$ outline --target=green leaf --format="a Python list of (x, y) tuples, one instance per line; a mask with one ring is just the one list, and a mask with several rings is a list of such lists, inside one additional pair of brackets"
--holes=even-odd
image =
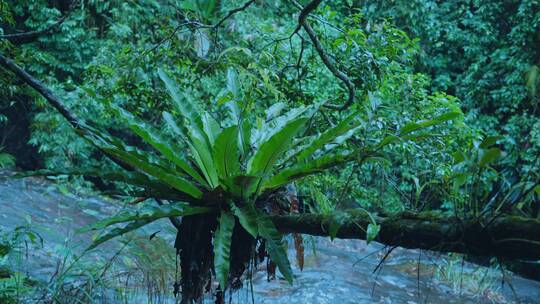
[(378, 149), (383, 147), (389, 144), (397, 142), (401, 140), (401, 138), (397, 136), (393, 135), (388, 135), (390, 136), (387, 136), (377, 144), (376, 148)]
[[(112, 110), (127, 123), (129, 128), (143, 139), (147, 143), (162, 154), (165, 158), (172, 162), (197, 181), (202, 184), (206, 184), (203, 178), (192, 168), (189, 165), (186, 161), (179, 156), (181, 149), (169, 143), (163, 139), (154, 128), (139, 120), (130, 113), (118, 107), (112, 107)], [(174, 146), (174, 150), (170, 148)]]
[(327, 144), (335, 139), (340, 136), (359, 126), (361, 122), (357, 118), (360, 111), (355, 111), (335, 126), (329, 129), (320, 135), (305, 149), (298, 154), (296, 158), (300, 162), (305, 160), (319, 149), (323, 147)]
[(366, 234), (366, 241), (368, 244), (375, 239), (379, 232), (381, 227), (377, 224), (370, 223), (369, 225), (368, 223)]
[(444, 122), (456, 119), (462, 116), (464, 114), (460, 112), (449, 112), (441, 115), (431, 120), (410, 123), (401, 128), (399, 132), (402, 136), (418, 130), (443, 123)]
[(304, 118), (300, 118), (289, 123), (280, 131), (275, 134), (262, 144), (248, 163), (248, 174), (251, 175), (260, 176), (262, 180), (270, 173), (277, 160), (290, 145), (294, 137), (302, 128), (307, 120)]
[(239, 126), (240, 126), (238, 134), (238, 144), (243, 160), (247, 156), (250, 150), (251, 138), (251, 130), (252, 132), (251, 126), (248, 120), (245, 120), (241, 122), (240, 121)]
[(294, 108), (279, 116), (267, 122), (264, 118), (258, 117), (256, 126), (252, 132), (252, 145), (257, 148), (258, 148), (266, 141), (277, 133), (281, 131), (292, 122), (296, 120), (300, 117), (308, 117), (313, 114), (314, 114), (320, 105), (320, 103), (309, 107), (305, 106)]
[(176, 203), (174, 204), (163, 205), (157, 206), (145, 207), (138, 210), (133, 210), (123, 211), (115, 215), (99, 221), (78, 230), (79, 233), (89, 232), (87, 231), (102, 229), (115, 224), (132, 221), (145, 220), (153, 221), (167, 217), (186, 216), (207, 213), (211, 211), (211, 208), (201, 207), (192, 207), (185, 203)]
[(292, 271), (290, 263), (287, 256), (286, 245), (282, 240), (282, 236), (277, 230), (270, 218), (265, 214), (261, 212), (258, 217), (258, 227), (259, 233), (266, 241), (267, 251), (269, 255), (271, 260), (275, 263), (280, 271), (288, 282), (292, 284), (293, 278)]
[(266, 115), (266, 121), (268, 121), (277, 117), (286, 106), (286, 103), (282, 102), (278, 102), (273, 104), (265, 111)]
[(124, 144), (119, 140), (86, 125), (80, 125), (82, 127), (76, 131), (93, 145), (97, 147), (107, 155), (126, 164), (130, 167), (154, 177), (170, 186), (195, 198), (202, 198), (202, 192), (189, 181), (177, 175), (175, 171), (168, 167), (167, 164), (154, 164), (149, 161), (150, 158), (148, 154), (137, 150)]
[(65, 169), (61, 171), (55, 171), (44, 169), (42, 170), (22, 172), (15, 175), (16, 178), (22, 178), (30, 176), (57, 176), (61, 175), (72, 176), (82, 176), (97, 177), (107, 181), (128, 183), (128, 184), (139, 187), (165, 193), (171, 190), (170, 186), (146, 175), (135, 171), (105, 171), (99, 168), (93, 169)]
[(187, 128), (186, 129), (184, 125), (180, 125), (183, 127), (181, 129), (172, 115), (172, 114), (169, 113), (165, 111), (162, 114), (162, 115), (165, 121), (169, 127), (173, 132), (176, 135), (180, 138), (186, 143), (188, 142), (186, 133), (187, 134), (188, 133)]
[(186, 100), (185, 96), (182, 96), (180, 92), (177, 90), (176, 85), (173, 80), (171, 80), (167, 73), (163, 69), (159, 68), (157, 73), (164, 83), (178, 110), (181, 115), (194, 126), (197, 126), (196, 120), (200, 115), (196, 109), (190, 102)]
[(465, 154), (461, 151), (457, 151), (453, 153), (452, 154), (452, 155), (454, 162), (453, 164), (456, 165), (465, 161), (466, 159), (466, 158)]
[(240, 164), (239, 159), (240, 157), (238, 147), (238, 126), (231, 126), (231, 127), (224, 129), (217, 138), (213, 150), (214, 163), (218, 174), (221, 180), (226, 180), (233, 176), (237, 175), (240, 171)]
[(238, 76), (236, 70), (231, 67), (227, 69), (227, 89), (232, 93), (235, 98), (238, 98), (240, 93), (238, 87), (239, 89)]
[(216, 138), (220, 133), (221, 132), (221, 128), (218, 123), (209, 113), (205, 112), (200, 116), (202, 126), (205, 133), (209, 141), (211, 146), (213, 146), (215, 142)]
[(318, 159), (308, 161), (307, 163), (298, 164), (294, 166), (281, 171), (267, 180), (263, 185), (263, 190), (278, 188), (295, 180), (299, 179), (306, 176), (318, 173), (323, 172), (327, 169), (352, 161), (359, 159), (358, 152), (348, 152), (324, 156)]
[[(218, 186), (218, 180), (216, 171), (212, 163), (211, 150), (211, 146), (213, 137), (219, 127), (210, 115), (206, 113), (201, 114), (194, 106), (194, 105), (178, 92), (174, 83), (162, 69), (158, 69), (158, 73), (160, 77), (164, 82), (173, 100), (180, 115), (182, 115), (189, 125), (189, 128), (186, 127), (190, 142), (189, 145), (194, 158), (197, 164), (205, 176), (207, 182), (212, 189)], [(206, 126), (205, 121), (208, 123)]]
[(193, 155), (195, 161), (199, 167), (206, 179), (210, 187), (213, 189), (218, 186), (219, 182), (218, 175), (213, 160), (212, 154), (210, 148), (207, 143), (205, 139), (190, 132), (190, 142), (188, 145)]
[[(171, 114), (164, 112), (163, 116), (169, 126), (173, 131), (175, 133), (182, 138), (184, 138), (185, 134), (189, 134), (189, 140), (185, 139), (185, 141), (190, 149), (193, 158), (199, 169), (205, 177), (203, 184), (208, 186), (213, 189), (218, 185), (218, 176), (213, 164), (210, 150), (206, 135), (191, 129), (188, 130), (184, 125), (182, 129), (177, 125)], [(207, 132), (211, 133), (212, 139), (213, 140), (214, 132), (219, 132), (215, 126), (207, 128)]]
[(537, 196), (539, 196), (540, 198), (540, 185), (539, 185), (535, 187), (534, 190), (536, 192)]
[(234, 215), (238, 218), (241, 225), (246, 231), (256, 238), (258, 234), (257, 212), (253, 203), (247, 203), (244, 207), (240, 208), (235, 205), (231, 200), (229, 203)]
[(139, 220), (130, 223), (123, 227), (118, 227), (113, 229), (109, 232), (94, 239), (91, 245), (84, 251), (89, 251), (95, 248), (101, 244), (109, 240), (142, 227), (152, 222), (152, 220)]
[(235, 224), (235, 220), (234, 216), (226, 212), (222, 211), (219, 221), (219, 226), (214, 235), (214, 265), (216, 276), (222, 290), (225, 290), (230, 268), (230, 250), (233, 231)]
[(489, 148), (491, 146), (495, 144), (498, 140), (502, 139), (502, 136), (488, 136), (480, 143), (479, 147), (483, 149)]
[(468, 178), (470, 175), (470, 173), (461, 173), (457, 174), (453, 177), (454, 181), (454, 189), (457, 189), (466, 183)]
[(496, 160), (501, 157), (502, 153), (500, 149), (496, 148), (490, 148), (490, 149), (483, 151), (483, 152), (480, 158), (479, 164), (481, 167), (485, 166), (490, 163), (494, 162)]
[(2, 153), (0, 148), (0, 168), (4, 168), (15, 165), (15, 157), (14, 157), (11, 155), (6, 153)]
[(197, 199), (202, 197), (202, 191), (200, 190), (189, 181), (179, 176), (168, 173), (164, 168), (153, 164), (143, 159), (132, 153), (115, 148), (102, 148), (103, 151), (115, 157), (129, 165), (144, 172), (145, 173), (156, 178), (172, 187)]

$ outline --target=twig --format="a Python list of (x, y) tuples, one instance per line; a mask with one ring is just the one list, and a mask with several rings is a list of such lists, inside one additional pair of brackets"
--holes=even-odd
[(224, 17), (217, 23), (212, 27), (217, 28), (219, 27), (229, 18), (235, 14), (248, 8), (251, 4), (255, 2), (255, 0), (250, 0), (245, 3), (240, 7), (230, 10), (225, 17)]
[(186, 22), (180, 24), (175, 27), (171, 33), (157, 43), (152, 47), (146, 50), (139, 55), (139, 58), (155, 50), (173, 37), (183, 26), (187, 26), (194, 25), (196, 30), (201, 29), (212, 29), (216, 30), (229, 18), (235, 14), (246, 9), (256, 1), (254, 0), (250, 0), (240, 7), (231, 10), (227, 13), (225, 17), (224, 17), (214, 25), (205, 24), (195, 21), (186, 20)]
[(373, 273), (377, 272), (382, 266), (383, 264), (387, 259), (392, 251), (398, 247), (399, 246), (393, 246), (391, 247), (390, 247), (388, 251), (387, 251), (383, 257), (376, 266), (372, 272)]
[(73, 9), (77, 4), (78, 1), (72, 4), (70, 10), (62, 17), (52, 24), (45, 28), (41, 30), (36, 30), (27, 32), (10, 34), (0, 35), (0, 39), (4, 39), (9, 41), (15, 44), (22, 44), (31, 42), (35, 40), (35, 39), (56, 29), (68, 18), (73, 10)]

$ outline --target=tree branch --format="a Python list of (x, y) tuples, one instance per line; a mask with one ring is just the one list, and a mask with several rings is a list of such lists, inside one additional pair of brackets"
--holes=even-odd
[(65, 107), (60, 99), (54, 95), (52, 91), (46, 87), (38, 80), (29, 74), (13, 62), (0, 54), (0, 65), (6, 69), (12, 72), (30, 86), (34, 89), (40, 94), (62, 115), (75, 129), (81, 129), (80, 120)]
[[(531, 219), (508, 215), (497, 218), (488, 225), (484, 224), (490, 220), (486, 218), (463, 220), (453, 217), (447, 217), (427, 212), (417, 214), (408, 213), (376, 218), (377, 223), (382, 227), (375, 240), (386, 245), (430, 250), (442, 252), (454, 252), (482, 256), (494, 256), (505, 259), (540, 260), (540, 221), (536, 219)], [(329, 236), (331, 217), (315, 214), (302, 214), (298, 215), (275, 216), (271, 218), (281, 233), (301, 233), (320, 236)], [(337, 238), (350, 239), (366, 239), (367, 226), (371, 223), (369, 216), (356, 210), (347, 211), (337, 234)]]
[(18, 45), (32, 42), (39, 37), (55, 30), (68, 18), (72, 11), (78, 1), (75, 1), (70, 7), (69, 11), (62, 17), (52, 24), (42, 30), (38, 30), (20, 33), (8, 34), (4, 35), (0, 35), (0, 39), (4, 39), (9, 41), (14, 44)]
[(304, 7), (299, 14), (298, 25), (293, 34), (297, 32), (301, 26), (307, 33), (324, 65), (329, 69), (336, 78), (340, 79), (347, 88), (348, 92), (348, 99), (343, 105), (325, 104), (325, 107), (341, 111), (346, 109), (354, 103), (355, 97), (355, 86), (345, 73), (344, 73), (338, 69), (333, 61), (326, 53), (321, 43), (312, 27), (311, 27), (307, 21), (307, 16), (318, 7), (322, 0), (314, 0)]
[[(36, 79), (14, 63), (0, 54), (0, 65), (11, 71), (40, 94), (76, 129), (83, 130), (80, 120), (65, 107), (60, 99), (53, 94), (53, 92), (43, 85), (40, 81)], [(128, 171), (133, 171), (134, 169), (130, 166), (117, 159), (105, 151), (101, 151), (106, 156), (121, 167)], [(180, 226), (180, 222), (177, 218), (171, 217), (170, 220), (173, 225), (178, 229)], [(161, 205), (164, 203), (160, 200), (156, 199), (157, 203)]]

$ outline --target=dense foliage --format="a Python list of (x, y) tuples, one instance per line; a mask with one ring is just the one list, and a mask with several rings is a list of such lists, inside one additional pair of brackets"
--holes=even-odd
[(419, 39), (422, 49), (416, 68), (433, 77), (433, 88), (444, 91), (458, 97), (466, 110), (468, 123), (491, 135), (503, 135), (502, 142), (508, 154), (505, 160), (508, 166), (515, 166), (524, 174), (537, 165), (539, 132), (538, 91), (539, 79), (537, 75), (540, 62), (540, 52), (538, 48), (540, 41), (540, 3), (533, 1), (443, 1), (381, 1), (373, 3), (358, 1), (355, 5), (368, 16), (389, 18), (400, 28), (404, 30), (410, 35)]
[[(78, 132), (37, 94), (9, 72), (0, 73), (0, 168), (13, 163), (12, 153), (21, 167), (24, 163), (22, 150), (34, 146), (44, 165), (29, 166), (40, 174), (67, 176), (72, 183), (89, 182), (115, 196), (142, 198), (147, 202), (89, 227), (99, 229), (119, 224), (94, 241), (92, 248), (111, 238), (136, 229), (158, 219), (181, 216), (206, 219), (213, 242), (213, 269), (223, 291), (241, 276), (249, 259), (234, 249), (234, 242), (247, 241), (245, 250), (252, 252), (261, 244), (287, 280), (293, 280), (280, 235), (267, 215), (289, 212), (291, 207), (268, 202), (285, 191), (285, 186), (295, 182), (307, 212), (328, 214), (339, 225), (339, 210), (357, 208), (368, 214), (431, 210), (466, 218), (502, 212), (540, 218), (540, 123), (538, 107), (540, 100), (540, 5), (537, 0), (517, 1), (324, 1), (305, 19), (319, 39), (315, 41), (297, 17), (305, 4), (292, 1), (68, 1), (0, 1), (0, 51), (47, 84), (82, 121)], [(9, 35), (34, 31), (42, 32), (27, 39), (15, 39)], [(368, 241), (376, 238), (377, 224), (368, 227)], [(177, 238), (176, 252), (186, 251)], [(184, 202), (163, 205), (162, 200)], [(231, 257), (243, 263), (232, 263)]]

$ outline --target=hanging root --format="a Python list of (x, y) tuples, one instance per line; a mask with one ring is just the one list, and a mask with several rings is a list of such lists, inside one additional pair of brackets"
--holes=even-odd
[(213, 258), (212, 235), (216, 228), (217, 222), (216, 215), (197, 215), (184, 217), (177, 235), (175, 246), (177, 253), (180, 257), (181, 273), (181, 284), (182, 304), (189, 304), (200, 301), (204, 292), (211, 286), (212, 280), (211, 272), (213, 264)]
[[(213, 246), (212, 241), (213, 235), (217, 226), (217, 220), (215, 215), (196, 215), (192, 216), (187, 216), (183, 218), (176, 238), (175, 247), (180, 258), (181, 278), (180, 284), (175, 283), (175, 296), (179, 291), (182, 296), (182, 304), (198, 303), (202, 298), (203, 294), (212, 291), (213, 278), (212, 274), (213, 270)], [(236, 290), (242, 287), (242, 276), (255, 255), (255, 248), (256, 240), (237, 222), (233, 231), (231, 247), (229, 283), (227, 287), (233, 290)], [(215, 303), (224, 303), (225, 295), (225, 291), (220, 288), (214, 291)]]

